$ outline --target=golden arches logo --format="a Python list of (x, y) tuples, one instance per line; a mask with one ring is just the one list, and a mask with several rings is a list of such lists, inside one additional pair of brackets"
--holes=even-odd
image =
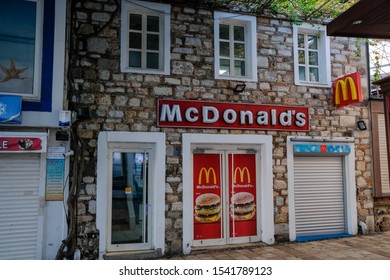
[[(351, 99), (352, 100), (358, 100), (358, 95), (357, 88), (355, 82), (352, 78), (353, 77), (348, 77), (344, 80), (338, 80), (335, 87), (335, 104), (337, 105), (341, 104), (341, 94), (342, 96), (342, 101), (348, 101), (350, 97)], [(349, 93), (350, 91), (350, 95), (349, 97), (348, 91)], [(348, 90), (348, 85), (349, 86), (349, 92)]]
[(213, 183), (214, 185), (217, 184), (217, 179), (215, 169), (211, 167), (207, 169), (204, 166), (200, 171), (198, 177), (198, 184), (200, 185), (202, 182), (202, 177), (203, 173), (205, 174), (206, 182), (207, 183), (211, 182), (210, 181), (210, 175), (214, 176), (213, 177)]
[(238, 167), (236, 167), (234, 173), (233, 179), (233, 183), (236, 184), (237, 182), (237, 173), (239, 173), (240, 177), (240, 182), (242, 183), (244, 181), (244, 177), (245, 173), (246, 173), (248, 180), (248, 182), (246, 183), (250, 184), (251, 182), (250, 173), (247, 167), (242, 168)]

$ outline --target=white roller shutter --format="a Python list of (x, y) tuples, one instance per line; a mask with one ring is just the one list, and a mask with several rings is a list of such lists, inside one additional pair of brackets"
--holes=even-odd
[(25, 153), (21, 154), (0, 154), (0, 259), (40, 259), (38, 244), (39, 236), (39, 216), (40, 204), (39, 193), (41, 165), (40, 154), (32, 154)]
[(378, 135), (379, 147), (380, 169), (381, 181), (382, 193), (390, 193), (390, 187), (388, 163), (388, 154), (386, 132), (386, 127), (385, 118), (384, 114), (378, 114), (378, 132), (377, 130)]
[(294, 164), (294, 185), (296, 228), (296, 236), (313, 236), (335, 234), (341, 234), (346, 232), (345, 225), (344, 188), (343, 170), (342, 157), (295, 157)]

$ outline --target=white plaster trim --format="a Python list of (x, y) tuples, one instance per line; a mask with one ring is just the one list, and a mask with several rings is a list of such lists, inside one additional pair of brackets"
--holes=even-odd
[(166, 149), (165, 142), (165, 133), (139, 132), (108, 132), (104, 131), (99, 133), (98, 140), (97, 187), (97, 197), (96, 201), (97, 205), (96, 222), (96, 226), (99, 231), (99, 258), (102, 259), (107, 249), (107, 238), (108, 216), (107, 186), (110, 178), (107, 173), (108, 167), (108, 162), (107, 160), (109, 151), (108, 147), (108, 143), (113, 142), (122, 143), (137, 144), (148, 143), (153, 145), (154, 166), (151, 170), (154, 179), (150, 191), (153, 192), (152, 203), (154, 210), (152, 225), (152, 247), (156, 250), (160, 249), (163, 254), (165, 250), (165, 162), (165, 153)]
[[(333, 143), (341, 143), (349, 146), (351, 150), (348, 155), (343, 156), (344, 160), (345, 188), (345, 205), (347, 233), (353, 235), (357, 234), (358, 230), (357, 217), (356, 191), (355, 166), (355, 153), (354, 142), (351, 142), (351, 138), (338, 137), (336, 138), (316, 138), (318, 143), (322, 139), (322, 142), (330, 141)], [(304, 144), (308, 144), (313, 143), (312, 137), (307, 137), (306, 143), (304, 137), (299, 138), (300, 142), (291, 140), (297, 137), (291, 136), (287, 136), (287, 164), (288, 186), (288, 196), (289, 230), (289, 236), (291, 242), (296, 240), (295, 206), (294, 186), (294, 155), (293, 146), (295, 143)]]

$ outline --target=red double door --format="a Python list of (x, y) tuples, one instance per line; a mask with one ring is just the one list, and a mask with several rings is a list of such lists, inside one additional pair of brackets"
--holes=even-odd
[(258, 151), (249, 149), (235, 150), (224, 150), (220, 151), (195, 149), (193, 153), (193, 237), (194, 245), (211, 245), (250, 242), (258, 241), (260, 230), (258, 224), (259, 211), (258, 198), (258, 183), (260, 175), (258, 161), (259, 156)]

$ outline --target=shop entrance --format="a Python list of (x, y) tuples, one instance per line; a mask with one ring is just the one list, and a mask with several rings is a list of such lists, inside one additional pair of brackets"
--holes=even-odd
[(193, 176), (193, 246), (199, 246), (220, 245), (260, 241), (258, 220), (259, 210), (257, 201), (259, 201), (259, 192), (258, 192), (260, 176), (259, 151), (251, 147), (246, 147), (234, 148), (230, 147), (204, 148), (198, 146), (192, 150)]
[(110, 191), (111, 198), (110, 221), (108, 235), (109, 249), (113, 251), (121, 250), (142, 249), (150, 249), (151, 223), (151, 215), (152, 211), (150, 203), (149, 178), (149, 163), (151, 155), (151, 149), (146, 144), (144, 148), (130, 149), (112, 149), (110, 155), (111, 193)]

